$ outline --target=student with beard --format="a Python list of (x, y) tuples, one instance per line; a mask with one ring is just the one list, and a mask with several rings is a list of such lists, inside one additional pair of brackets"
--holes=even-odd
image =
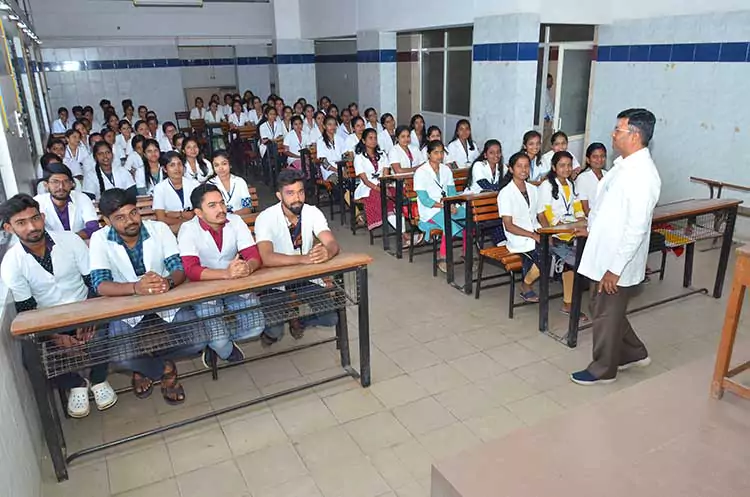
[(75, 181), (69, 168), (63, 164), (51, 163), (47, 165), (44, 177), (44, 182), (48, 193), (37, 195), (34, 199), (39, 203), (41, 212), (45, 214), (45, 228), (51, 231), (69, 231), (77, 234), (84, 240), (89, 239), (92, 234), (99, 229), (99, 218), (92, 201), (88, 196), (75, 190)]

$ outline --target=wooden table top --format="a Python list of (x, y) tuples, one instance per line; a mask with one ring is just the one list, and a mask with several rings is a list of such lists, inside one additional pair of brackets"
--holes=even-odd
[(112, 320), (118, 317), (150, 312), (159, 309), (166, 309), (231, 293), (283, 284), (290, 281), (316, 278), (328, 273), (349, 270), (368, 265), (373, 260), (368, 254), (343, 253), (323, 264), (303, 265), (273, 268), (262, 268), (248, 277), (234, 280), (224, 280), (188, 282), (164, 294), (149, 296), (106, 297), (19, 313), (11, 325), (11, 335), (20, 336), (56, 329), (74, 328), (81, 324)]

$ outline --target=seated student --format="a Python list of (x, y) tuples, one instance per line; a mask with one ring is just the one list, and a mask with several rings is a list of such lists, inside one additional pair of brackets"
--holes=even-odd
[(74, 122), (80, 120), (83, 116), (83, 107), (79, 105), (77, 105), (72, 107), (71, 112), (72, 110), (73, 118)]
[(319, 110), (327, 114), (328, 110), (331, 105), (331, 101), (330, 98), (326, 96), (322, 96), (319, 100)]
[(587, 216), (590, 210), (593, 206), (597, 198), (598, 185), (606, 172), (605, 168), (607, 161), (607, 149), (602, 143), (594, 142), (587, 147), (585, 165), (583, 169), (575, 179), (576, 186), (585, 200), (583, 202), (584, 210)]
[[(108, 143), (113, 151), (113, 159), (115, 158), (114, 153), (116, 138), (115, 132), (111, 128), (106, 127), (101, 130), (101, 135), (104, 142)], [(116, 165), (122, 165), (118, 158)]]
[[(437, 140), (442, 142), (442, 132), (438, 126), (430, 126), (426, 132), (426, 141), (420, 147), (421, 158), (420, 163), (425, 163), (427, 160), (427, 144), (431, 141)], [(444, 155), (443, 162), (447, 164), (451, 162), (447, 150), (444, 150), (443, 155)]]
[[(222, 111), (225, 116), (227, 121), (229, 120), (229, 116), (234, 112), (233, 98), (232, 94), (228, 93), (223, 96), (224, 104), (221, 108)], [(240, 106), (241, 108), (241, 101)]]
[(243, 109), (246, 113), (249, 111), (253, 108), (252, 102), (254, 95), (251, 90), (247, 90), (243, 93), (242, 100), (243, 105)]
[(351, 113), (348, 108), (344, 108), (341, 112), (341, 124), (339, 125), (338, 132), (340, 139), (345, 143), (348, 136), (354, 132), (353, 127), (351, 123), (352, 119)]
[(144, 145), (147, 139), (140, 135), (133, 135), (130, 141), (130, 145), (131, 151), (128, 155), (123, 165), (123, 167), (135, 178), (137, 187), (139, 188), (143, 185), (138, 184), (138, 179), (136, 176), (136, 171), (144, 167), (143, 155), (144, 153)]
[(74, 122), (71, 129), (78, 131), (80, 137), (79, 142), (86, 148), (86, 152), (90, 152), (90, 147), (88, 147), (89, 131), (88, 122), (85, 118), (81, 120)]
[(364, 119), (360, 116), (353, 118), (351, 123), (353, 131), (350, 135), (348, 135), (344, 144), (343, 150), (344, 154), (350, 154), (353, 158), (354, 154), (354, 151), (357, 145), (361, 140), (362, 134), (366, 128)]
[(114, 156), (122, 165), (133, 152), (132, 143), (133, 136), (132, 128), (129, 122), (125, 120), (120, 120), (119, 127), (120, 132), (115, 139)]
[(183, 223), (192, 219), (194, 215), (191, 199), (191, 193), (200, 183), (185, 175), (182, 157), (178, 152), (170, 151), (163, 155), (160, 160), (165, 179), (154, 186), (152, 206), (157, 220), (167, 224), (172, 230), (176, 234)]
[(410, 129), (406, 126), (399, 126), (396, 130), (397, 143), (392, 148), (388, 155), (388, 162), (393, 173), (397, 173), (409, 172), (421, 164), (421, 155), (418, 148), (411, 143), (411, 138)]
[(366, 121), (366, 129), (375, 129), (379, 133), (383, 129), (381, 124), (378, 118), (378, 112), (373, 108), (371, 107), (366, 109), (364, 113), (364, 117)]
[(90, 154), (86, 147), (81, 144), (81, 136), (79, 132), (74, 129), (71, 129), (66, 132), (67, 145), (63, 157), (63, 163), (65, 163), (71, 171), (75, 177), (82, 178), (84, 173), (83, 168), (83, 162)]
[(162, 126), (162, 136), (158, 139), (161, 151), (165, 153), (173, 150), (173, 145), (172, 140), (173, 136), (177, 133), (177, 129), (175, 125), (170, 121), (166, 121)]
[[(444, 232), (446, 228), (444, 219), (442, 199), (447, 196), (457, 195), (452, 170), (444, 164), (444, 145), (439, 141), (435, 140), (428, 143), (427, 150), (427, 162), (415, 171), (413, 181), (414, 189), (418, 197), (419, 227), (427, 235), (432, 229), (439, 228)], [(451, 211), (452, 219), (450, 228), (454, 237), (463, 233), (463, 229), (455, 220), (465, 219), (465, 207), (453, 204)], [(442, 237), (439, 253), (438, 268), (443, 272), (447, 272), (446, 257), (447, 251), (446, 238)]]
[(204, 100), (200, 97), (196, 97), (194, 101), (195, 105), (190, 111), (189, 120), (204, 120), (206, 111), (204, 107)]
[(46, 193), (46, 188), (42, 181), (44, 174), (44, 170), (47, 164), (52, 160), (56, 162), (62, 163), (62, 158), (65, 152), (65, 144), (63, 140), (58, 138), (50, 138), (46, 147), (46, 153), (40, 158), (40, 162), (38, 163), (36, 168), (37, 188), (37, 193)]
[(159, 125), (159, 121), (155, 115), (150, 115), (146, 122), (147, 128), (148, 126), (149, 137), (159, 141), (163, 139), (164, 133), (163, 129)]
[[(93, 234), (89, 247), (92, 288), (101, 296), (159, 295), (185, 282), (185, 275), (175, 237), (164, 223), (142, 219), (136, 206), (137, 200), (133, 192), (115, 188), (103, 192), (99, 205), (100, 211), (108, 225)], [(146, 356), (118, 360), (117, 368), (132, 372), (131, 384), (136, 397), (143, 399), (151, 395), (155, 381), (161, 379), (162, 396), (168, 404), (184, 403), (185, 393), (179, 382), (177, 369), (173, 361), (158, 357)], [(110, 322), (108, 331), (111, 337), (119, 337), (135, 333), (142, 329), (151, 329), (166, 322), (177, 323), (196, 319), (190, 307), (177, 310), (169, 310)], [(116, 352), (121, 357), (134, 354), (135, 343), (128, 340), (121, 344)]]
[(47, 193), (47, 186), (44, 180), (45, 175), (48, 169), (51, 164), (62, 164), (62, 159), (56, 154), (48, 152), (41, 157), (38, 165), (37, 166), (37, 178), (36, 189), (37, 195), (41, 195)]
[(252, 108), (246, 111), (247, 119), (253, 124), (257, 126), (263, 118), (263, 106), (262, 101), (259, 97), (255, 96), (252, 100)]
[(470, 168), (467, 185), (467, 190), (473, 194), (478, 194), (484, 191), (499, 191), (506, 172), (503, 164), (502, 145), (498, 140), (493, 139), (486, 141), (482, 151), (472, 164)]
[(285, 154), (287, 157), (287, 163), (288, 167), (293, 167), (297, 169), (301, 169), (301, 161), (300, 150), (306, 146), (307, 139), (303, 132), (303, 127), (302, 118), (299, 116), (293, 116), (291, 120), (292, 127), (292, 131), (286, 135), (284, 140)]
[(326, 116), (323, 112), (317, 111), (314, 115), (314, 126), (307, 134), (307, 145), (317, 144), (317, 142), (323, 135), (325, 131), (325, 127), (324, 124)]
[[(302, 172), (290, 169), (280, 171), (277, 182), (277, 196), (279, 203), (266, 209), (258, 216), (255, 226), (258, 248), (265, 267), (276, 267), (324, 263), (339, 253), (339, 246), (330, 229), (323, 213), (316, 207), (305, 203), (304, 176)], [(307, 326), (336, 326), (338, 319), (337, 312), (328, 312), (290, 321), (290, 334), (296, 339), (301, 339)], [(262, 344), (271, 345), (279, 340), (283, 333), (283, 325), (276, 325), (266, 329), (261, 335)], [(293, 286), (298, 294), (308, 288), (315, 288), (316, 282), (307, 282)], [(288, 285), (285, 290), (291, 290)]]
[(123, 120), (125, 120), (132, 126), (136, 120), (135, 115), (135, 111), (134, 106), (130, 103), (125, 104), (127, 105), (123, 105)]
[(359, 108), (357, 103), (355, 102), (351, 102), (353, 103), (350, 103), (348, 107), (347, 107), (351, 114), (352, 119), (356, 117), (360, 117)]
[(447, 147), (448, 153), (451, 160), (459, 168), (469, 167), (477, 157), (479, 153), (471, 134), (471, 126), (468, 120), (462, 119), (457, 122), (453, 137)]
[(338, 183), (338, 178), (336, 162), (342, 159), (343, 152), (342, 144), (338, 138), (337, 134), (338, 124), (337, 120), (331, 116), (327, 116), (324, 121), (324, 129), (322, 137), (318, 139), (316, 146), (317, 156), (321, 161), (320, 168), (321, 175), (323, 180)]
[[(568, 151), (560, 151), (553, 154), (551, 162), (551, 168), (546, 180), (538, 188), (538, 216), (541, 226), (555, 226), (559, 224), (570, 223), (585, 219), (584, 209), (582, 204), (583, 198), (571, 177), (573, 156)], [(573, 234), (563, 234), (552, 237), (551, 251), (562, 264), (561, 270), (555, 272), (562, 272), (563, 294), (563, 302), (561, 310), (563, 314), (569, 315), (573, 296), (573, 285), (575, 273), (575, 243)], [(581, 321), (588, 321), (588, 317), (581, 312)]]
[(214, 172), (210, 162), (204, 157), (197, 139), (191, 136), (185, 139), (182, 144), (182, 153), (185, 159), (184, 165), (185, 169), (185, 176), (190, 178), (200, 183), (205, 182)]
[(181, 152), (183, 144), (186, 138), (185, 134), (181, 133), (178, 132), (173, 135), (172, 139), (173, 151)]
[[(542, 170), (546, 170), (548, 173), (551, 168), (551, 159), (554, 154), (559, 151), (567, 151), (568, 145), (568, 137), (563, 131), (558, 131), (553, 133), (550, 140), (552, 145), (551, 149), (541, 156), (540, 163)], [(580, 165), (577, 159), (571, 154), (573, 162), (573, 169), (574, 173), (573, 180), (580, 171)]]
[(397, 124), (391, 113), (384, 113), (381, 118), (382, 130), (378, 134), (378, 140), (379, 146), (384, 153), (388, 154), (395, 144), (396, 138), (395, 129)]
[(112, 113), (108, 113), (106, 116), (106, 127), (110, 128), (117, 135), (120, 131), (120, 120), (117, 115), (118, 114)]
[(207, 180), (207, 182), (216, 186), (222, 194), (227, 208), (228, 212), (241, 216), (252, 213), (252, 201), (246, 181), (242, 178), (231, 174), (231, 168), (229, 154), (225, 151), (218, 151), (214, 153), (212, 162), (214, 175)]
[[(17, 313), (87, 300), (90, 285), (88, 247), (75, 233), (48, 231), (45, 227), (45, 217), (36, 201), (26, 194), (17, 194), (0, 206), (0, 221), (8, 234), (15, 235), (20, 242), (11, 246), (3, 257), (0, 272), (4, 285), (11, 290)], [(93, 394), (98, 410), (108, 409), (116, 403), (118, 396), (107, 381), (108, 365), (104, 363), (93, 366), (87, 379), (76, 373), (67, 373), (55, 378), (54, 382), (60, 387), (68, 391), (67, 413), (73, 418), (82, 418), (89, 414), (89, 388)], [(58, 349), (69, 349), (75, 347), (74, 352), (81, 351), (94, 334), (94, 327), (85, 327), (65, 333), (60, 333), (44, 339), (52, 340)]]
[[(89, 173), (93, 173), (96, 163), (96, 159), (92, 153), (89, 153), (83, 161), (82, 168), (84, 176)], [(102, 136), (99, 132), (94, 132), (89, 135), (88, 140), (88, 150), (93, 151), (95, 145), (99, 142), (104, 141)]]
[[(261, 267), (261, 260), (251, 232), (241, 217), (228, 212), (223, 196), (214, 184), (203, 184), (194, 189), (191, 195), (191, 201), (195, 208), (196, 217), (183, 224), (179, 231), (178, 240), (181, 255), (187, 276), (191, 281), (236, 279), (248, 276)], [(213, 349), (220, 358), (231, 363), (244, 359), (243, 351), (233, 342), (259, 336), (266, 325), (262, 310), (248, 310), (261, 304), (259, 298), (253, 293), (221, 297), (195, 305), (193, 310), (201, 318), (211, 318), (206, 323), (210, 330), (210, 341), (202, 356), (204, 365), (209, 368), (208, 349)], [(227, 313), (232, 313), (236, 319), (233, 332), (229, 331), (222, 316)]]
[(89, 122), (87, 127), (89, 131), (94, 130), (99, 130), (103, 127), (101, 123), (95, 119), (93, 109), (91, 106), (84, 106), (84, 118)]
[(227, 120), (229, 124), (231, 129), (235, 129), (239, 127), (245, 126), (248, 121), (247, 115), (245, 113), (242, 109), (242, 105), (240, 101), (236, 101), (232, 103), (232, 112), (227, 115)]
[(541, 163), (540, 159), (541, 147), (541, 134), (534, 130), (530, 130), (523, 134), (522, 145), (520, 152), (524, 153), (528, 156), (530, 163), (530, 170), (528, 180), (536, 185), (540, 184), (544, 180), (550, 169), (545, 169)]
[(49, 193), (38, 195), (33, 199), (40, 204), (40, 210), (45, 216), (45, 227), (52, 231), (69, 231), (77, 234), (84, 240), (89, 239), (92, 234), (99, 229), (99, 217), (91, 200), (87, 195), (75, 190), (75, 182), (71, 172), (64, 164), (51, 163), (47, 165), (44, 177), (44, 182)]
[(416, 114), (411, 118), (409, 127), (411, 132), (411, 142), (419, 151), (426, 142), (427, 138), (427, 133), (424, 118), (421, 114)]
[(522, 254), (523, 265), (522, 272), (523, 276), (520, 295), (525, 302), (540, 302), (532, 286), (539, 277), (537, 245), (541, 239), (535, 230), (540, 226), (537, 218), (538, 208), (538, 192), (537, 187), (528, 182), (530, 167), (528, 156), (523, 152), (518, 152), (510, 157), (506, 179), (508, 185), (501, 189), (498, 195), (498, 208), (499, 214), (502, 219), (507, 242), (507, 248), (510, 253)]
[(155, 186), (163, 181), (166, 177), (161, 165), (161, 153), (157, 141), (152, 139), (145, 139), (142, 144), (143, 150), (142, 159), (143, 157), (143, 166), (139, 168), (135, 169), (135, 174), (134, 176), (139, 195), (152, 195)]
[(64, 134), (67, 130), (71, 129), (72, 123), (69, 119), (68, 109), (64, 107), (60, 107), (58, 110), (58, 118), (52, 123), (51, 132), (53, 134)]
[(120, 166), (113, 167), (113, 156), (111, 148), (108, 143), (102, 141), (95, 144), (93, 150), (93, 156), (95, 160), (95, 165), (93, 171), (87, 171), (84, 176), (82, 192), (89, 194), (94, 199), (99, 199), (102, 194), (107, 190), (114, 188), (128, 189), (132, 188), (135, 193), (136, 184), (133, 178), (126, 169)]
[(316, 113), (314, 107), (311, 105), (307, 105), (304, 107), (303, 128), (303, 133), (310, 134), (316, 126), (317, 128), (315, 116)]
[(217, 124), (221, 122), (226, 120), (226, 117), (221, 110), (218, 103), (212, 100), (209, 104), (209, 109), (203, 113), (203, 118), (207, 124)]
[(110, 101), (107, 99), (101, 99), (99, 103), (100, 108), (102, 113), (102, 115), (106, 115), (108, 111), (108, 109), (113, 108)]
[(258, 126), (261, 144), (260, 142), (259, 150), (261, 157), (265, 157), (269, 142), (275, 141), (279, 138), (283, 138), (284, 134), (283, 125), (279, 123), (276, 108), (271, 107), (266, 110), (264, 118), (259, 124)]
[(282, 136), (286, 137), (292, 130), (292, 125), (291, 120), (294, 114), (292, 108), (288, 106), (284, 106), (282, 110), (282, 118), (279, 123), (281, 127)]
[(333, 117), (339, 122), (339, 111), (338, 107), (334, 104), (331, 104), (328, 108), (327, 115)]
[(146, 122), (147, 121), (139, 120), (133, 125), (136, 134), (148, 139), (153, 139), (151, 132)]
[(145, 122), (147, 118), (148, 109), (147, 106), (143, 105), (139, 105), (137, 110), (138, 114), (137, 120), (142, 120)]
[(294, 115), (298, 116), (303, 117), (304, 113), (304, 104), (299, 100), (297, 100), (294, 105), (293, 107)]

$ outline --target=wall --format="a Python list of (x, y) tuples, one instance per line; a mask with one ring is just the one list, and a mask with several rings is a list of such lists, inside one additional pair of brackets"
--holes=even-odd
[(300, 16), (302, 37), (309, 39), (332, 38), (356, 35), (358, 0), (300, 0)]
[(39, 497), (41, 489), (41, 476), (39, 463), (41, 459), (43, 447), (40, 428), (31, 389), (21, 362), (19, 342), (11, 337), (9, 330), (11, 320), (16, 315), (8, 290), (0, 285), (0, 445), (0, 480), (3, 486), (2, 494), (14, 497)]
[[(235, 48), (238, 59), (237, 74), (237, 78), (238, 88), (242, 94), (248, 89), (265, 100), (265, 97), (271, 93), (270, 86), (270, 66), (269, 68), (270, 56), (269, 47), (265, 45), (237, 45)], [(258, 59), (266, 62), (257, 64), (256, 63), (250, 64), (250, 60), (257, 61)]]
[(315, 42), (316, 70), (316, 83), (318, 99), (324, 95), (332, 99), (340, 108), (358, 100), (358, 71), (356, 55), (357, 51), (357, 44), (355, 40), (332, 40)]
[(205, 66), (184, 66), (180, 69), (183, 88), (220, 87), (237, 87), (237, 73), (235, 65), (235, 47), (218, 47), (178, 47), (178, 55), (182, 62), (201, 59), (211, 61), (211, 65)]

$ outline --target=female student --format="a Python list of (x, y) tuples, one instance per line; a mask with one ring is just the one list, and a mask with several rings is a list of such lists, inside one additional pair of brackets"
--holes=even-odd
[[(428, 234), (432, 229), (439, 228), (444, 232), (446, 228), (444, 220), (442, 201), (443, 197), (457, 195), (452, 170), (444, 164), (444, 145), (438, 140), (428, 141), (427, 150), (427, 162), (415, 170), (413, 181), (414, 187), (418, 200), (419, 220), (419, 229)], [(451, 210), (452, 220), (450, 228), (454, 237), (463, 233), (463, 228), (453, 220), (465, 218), (465, 208), (454, 205)], [(439, 253), (438, 267), (442, 272), (446, 272), (447, 268), (445, 260), (447, 250), (445, 237), (442, 237)]]
[(588, 146), (586, 152), (586, 163), (584, 168), (580, 174), (575, 178), (575, 183), (584, 200), (583, 202), (584, 210), (587, 216), (597, 197), (598, 184), (603, 179), (607, 158), (607, 149), (602, 143), (596, 142)]
[[(541, 169), (548, 172), (551, 168), (551, 159), (554, 154), (559, 151), (567, 151), (568, 145), (568, 137), (563, 131), (558, 131), (553, 133), (550, 140), (552, 147), (549, 151), (542, 155), (540, 159)], [(571, 154), (573, 162), (573, 171), (574, 169), (573, 179), (579, 173), (580, 165), (576, 158)]]
[(74, 177), (83, 177), (83, 163), (90, 154), (86, 148), (81, 143), (81, 137), (80, 132), (74, 129), (66, 131), (65, 135), (68, 143), (64, 150), (63, 162), (71, 171)]
[(358, 105), (356, 102), (351, 102), (353, 103), (350, 103), (348, 107), (347, 107), (350, 112), (352, 119), (356, 117), (360, 117), (360, 115)]
[[(90, 148), (88, 148), (89, 130), (86, 125), (85, 118), (83, 120), (74, 122), (72, 129), (78, 132), (80, 137), (79, 141), (83, 149), (82, 154), (90, 155)], [(67, 139), (67, 133), (66, 136)], [(65, 159), (65, 157), (62, 158)]]
[(123, 165), (123, 166), (136, 180), (136, 184), (140, 189), (136, 176), (136, 171), (139, 169), (143, 169), (144, 165), (143, 157), (144, 151), (144, 146), (146, 139), (141, 135), (135, 135), (131, 138), (130, 143), (131, 152), (127, 157)]
[(283, 117), (281, 125), (282, 125), (282, 136), (286, 137), (285, 136), (292, 131), (292, 125), (291, 120), (293, 116), (293, 109), (288, 106), (284, 106), (282, 112), (283, 110)]
[(131, 125), (131, 127), (134, 123), (136, 119), (135, 118), (135, 110), (132, 104), (129, 104), (124, 107), (124, 113), (123, 120), (124, 120), (128, 121)]
[(183, 142), (181, 150), (185, 158), (184, 167), (184, 175), (200, 183), (205, 182), (213, 173), (212, 167), (210, 162), (204, 158), (197, 139), (193, 137), (188, 137)]
[(87, 171), (84, 176), (83, 187), (83, 191), (98, 200), (104, 191), (114, 188), (120, 188), (124, 190), (135, 187), (135, 183), (132, 177), (127, 170), (119, 166), (113, 168), (113, 157), (112, 150), (109, 144), (103, 141), (95, 143), (93, 150), (93, 155), (95, 159), (95, 165), (93, 171)]
[[(442, 142), (442, 134), (440, 128), (437, 126), (431, 126), (427, 129), (426, 134), (427, 136), (424, 144), (420, 145), (421, 161), (423, 163), (427, 161), (427, 144), (431, 141), (437, 140)], [(448, 163), (450, 162), (447, 151), (444, 149), (444, 163)]]
[(525, 152), (518, 152), (510, 157), (506, 179), (509, 183), (499, 191), (498, 198), (498, 211), (502, 220), (509, 252), (522, 255), (523, 267), (520, 297), (526, 302), (540, 302), (532, 286), (540, 275), (537, 262), (538, 258), (536, 247), (540, 240), (539, 236), (535, 231), (539, 226), (538, 217), (538, 192), (537, 187), (527, 181), (530, 173), (530, 161)]
[(389, 113), (382, 114), (381, 121), (382, 130), (378, 134), (378, 142), (381, 149), (386, 155), (393, 148), (396, 138), (395, 132), (396, 124), (394, 117)]
[(352, 118), (351, 113), (348, 108), (344, 108), (341, 112), (341, 123), (339, 127), (338, 132), (340, 139), (345, 143), (349, 135), (353, 134), (353, 128), (351, 124)]
[(352, 128), (353, 132), (347, 137), (343, 148), (344, 152), (352, 155), (353, 157), (356, 146), (361, 140), (362, 134), (366, 128), (365, 127), (365, 123), (363, 118), (358, 116), (352, 119)]
[(468, 178), (467, 190), (474, 194), (478, 194), (484, 191), (500, 191), (502, 180), (505, 175), (502, 152), (502, 145), (498, 140), (492, 139), (486, 142), (481, 153), (471, 165)]
[(276, 108), (277, 121), (280, 126), (283, 122), (285, 104), (283, 99), (279, 98), (276, 98), (274, 105), (275, 110)]
[(115, 142), (114, 152), (116, 160), (121, 161), (127, 160), (128, 157), (133, 151), (131, 142), (133, 137), (132, 128), (130, 124), (127, 120), (120, 120), (119, 127), (120, 132), (117, 136)]
[(327, 115), (333, 117), (337, 120), (337, 124), (339, 121), (339, 111), (338, 107), (334, 104), (331, 104), (328, 108)]
[(396, 130), (397, 143), (392, 148), (388, 155), (388, 162), (393, 172), (396, 173), (408, 172), (420, 165), (421, 154), (418, 148), (411, 143), (411, 131), (409, 127), (405, 126), (399, 126)]
[[(314, 121), (315, 123), (313, 127), (307, 134), (307, 144), (310, 145), (315, 144), (323, 136), (325, 129), (324, 124), (326, 116), (322, 111), (316, 111), (314, 115)], [(303, 124), (303, 130), (304, 128), (304, 122)]]
[(138, 108), (138, 119), (136, 120), (141, 120), (145, 122), (147, 118), (148, 108), (144, 105), (140, 105)]
[(193, 189), (200, 184), (191, 178), (185, 176), (184, 167), (181, 156), (178, 152), (170, 151), (165, 154), (160, 161), (166, 179), (155, 186), (153, 190), (153, 207), (157, 220), (166, 223), (175, 234), (183, 223), (190, 220), (194, 217), (190, 198)]
[(304, 114), (304, 104), (299, 100), (293, 105), (294, 115), (296, 115), (302, 117)]
[(338, 122), (333, 116), (327, 116), (324, 122), (324, 131), (322, 137), (318, 140), (316, 145), (317, 155), (318, 159), (325, 159), (320, 166), (321, 175), (323, 180), (338, 182), (338, 177), (331, 178), (337, 173), (336, 162), (341, 160), (343, 153), (343, 145), (337, 137)]
[(204, 120), (206, 111), (205, 111), (203, 98), (199, 97), (195, 97), (195, 105), (193, 109), (191, 109), (189, 118), (192, 120)]
[(303, 131), (302, 117), (298, 116), (293, 116), (291, 119), (292, 131), (287, 134), (284, 140), (285, 153), (287, 156), (287, 163), (289, 167), (293, 167), (296, 169), (301, 169), (300, 150), (306, 146), (305, 144), (307, 139)]
[(105, 119), (107, 124), (107, 127), (116, 133), (119, 133), (120, 121), (117, 115), (113, 113), (108, 113)]
[(259, 125), (261, 142), (259, 149), (261, 157), (265, 157), (268, 143), (274, 141), (279, 137), (283, 138), (284, 136), (283, 124), (280, 125), (277, 119), (277, 112), (275, 108), (271, 107), (267, 109), (267, 110), (264, 120), (263, 119)]
[(252, 206), (252, 202), (247, 184), (245, 180), (232, 174), (228, 153), (225, 151), (219, 151), (214, 154), (212, 161), (213, 169), (215, 173), (207, 182), (217, 186), (223, 196), (228, 212), (241, 216), (251, 213)]
[[(566, 151), (554, 152), (551, 161), (551, 168), (546, 179), (538, 188), (538, 216), (540, 224), (545, 227), (574, 222), (585, 218), (581, 195), (571, 177), (572, 171), (573, 155)], [(562, 274), (563, 290), (563, 302), (561, 310), (563, 314), (569, 315), (572, 301), (575, 270), (575, 248), (572, 234), (561, 234), (553, 237), (551, 251), (563, 264)], [(581, 321), (588, 321), (588, 317), (581, 313)]]
[[(103, 128), (101, 135), (103, 140), (104, 141), (109, 144), (114, 153), (114, 149), (116, 138), (115, 132), (111, 129), (107, 128)], [(121, 165), (118, 158), (116, 164)]]
[(242, 100), (243, 104), (243, 110), (246, 112), (250, 111), (253, 107), (252, 101), (254, 96), (252, 92), (250, 90), (246, 90), (243, 94)]
[(160, 153), (158, 142), (152, 139), (146, 139), (143, 143), (143, 167), (135, 170), (135, 181), (138, 188), (138, 193), (143, 194), (152, 194), (155, 186), (164, 180), (164, 176), (160, 161)]
[(211, 101), (209, 105), (209, 109), (205, 112), (204, 111), (203, 117), (207, 124), (216, 124), (226, 120), (224, 115), (219, 108), (219, 104), (215, 101)]
[(256, 125), (262, 120), (263, 116), (263, 106), (262, 101), (259, 97), (255, 96), (252, 100), (252, 107), (246, 112), (247, 120)]
[(331, 101), (329, 97), (325, 96), (322, 96), (319, 100), (319, 110), (327, 114), (328, 110), (331, 105)]
[(316, 114), (315, 110), (313, 106), (308, 104), (304, 108), (303, 129), (303, 133), (307, 134), (311, 133), (316, 126), (315, 114)]
[(420, 114), (416, 114), (411, 118), (409, 127), (411, 131), (411, 144), (420, 149), (426, 144), (426, 138), (425, 122), (423, 116)]
[(186, 137), (185, 134), (181, 133), (176, 133), (172, 136), (172, 140), (173, 150), (176, 151), (181, 151)]
[(378, 119), (378, 113), (374, 108), (370, 107), (365, 110), (364, 115), (366, 123), (366, 129), (375, 129), (379, 132), (382, 131), (382, 126)]
[[(229, 119), (229, 115), (230, 115), (234, 112), (233, 98), (232, 94), (228, 93), (224, 95), (223, 101), (224, 99), (224, 104), (221, 108), (222, 112), (227, 116), (227, 120)], [(242, 106), (240, 101), (240, 110)]]
[(468, 120), (462, 119), (457, 122), (453, 137), (447, 148), (451, 161), (455, 163), (458, 167), (469, 167), (478, 156), (479, 152), (472, 138), (471, 131), (471, 126)]
[(232, 104), (233, 111), (228, 115), (227, 119), (231, 128), (234, 129), (245, 125), (248, 121), (247, 115), (243, 112), (242, 107), (242, 103), (239, 101), (234, 101)]
[(147, 121), (139, 120), (134, 124), (135, 133), (142, 136), (146, 138), (155, 138), (151, 134), (151, 132), (146, 122)]
[(541, 134), (534, 130), (530, 130), (523, 135), (522, 146), (520, 151), (525, 153), (529, 158), (530, 164), (529, 181), (538, 184), (544, 179), (549, 170), (543, 168), (540, 161), (541, 143)]

